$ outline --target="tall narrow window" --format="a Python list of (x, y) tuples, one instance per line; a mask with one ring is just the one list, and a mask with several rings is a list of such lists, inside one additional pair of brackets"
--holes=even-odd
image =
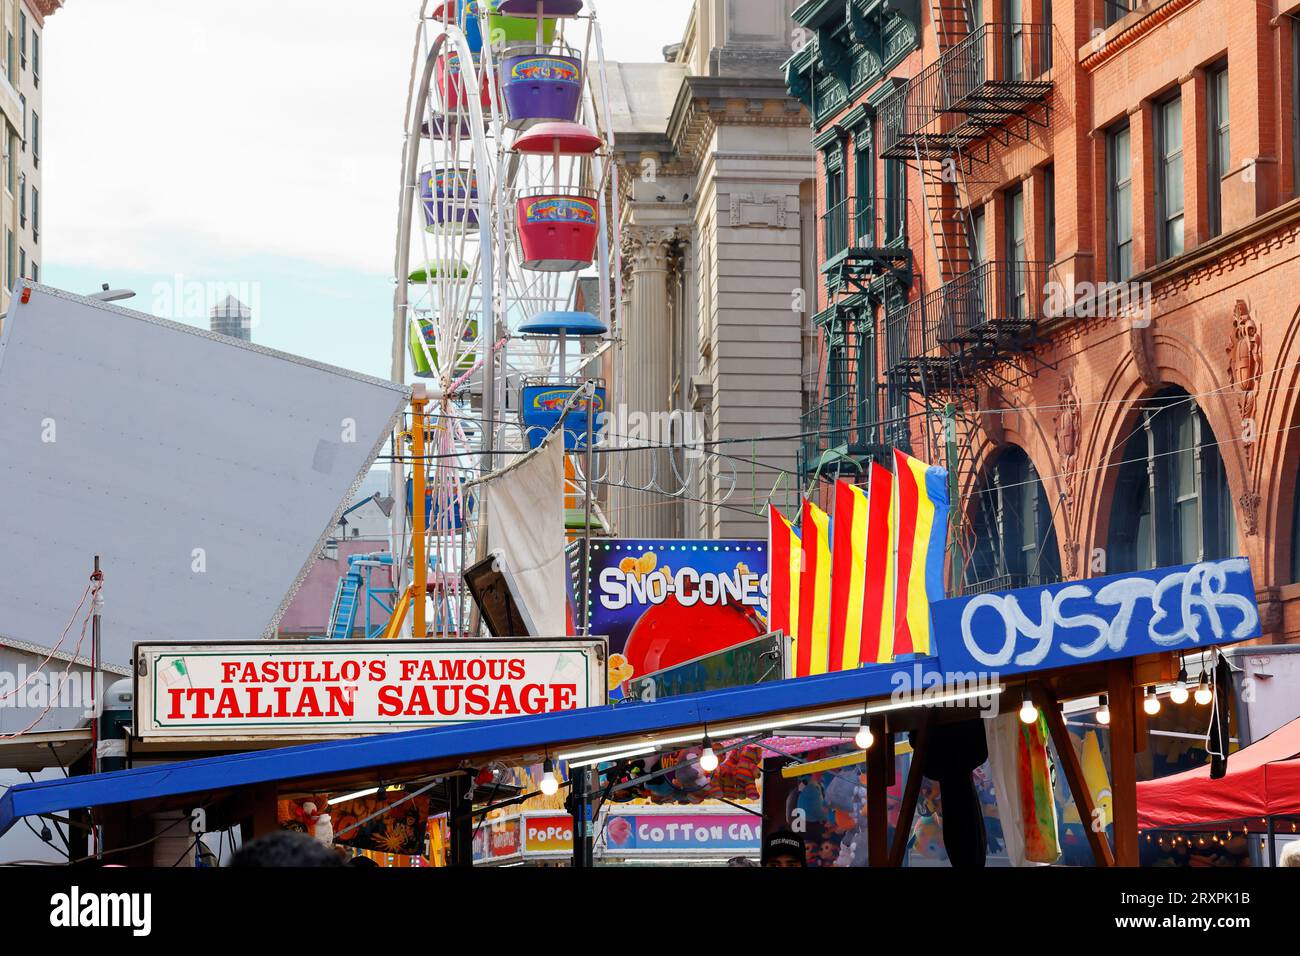
[(983, 240), (985, 224), (985, 207), (981, 205), (971, 210), (968, 220), (969, 233), (968, 238), (968, 245), (970, 260), (973, 267), (978, 267), (984, 261), (983, 248)]
[(5, 291), (11, 291), (14, 283), (14, 271), (15, 267), (14, 258), (14, 240), (13, 233), (11, 229), (6, 228), (5, 265)]
[(886, 241), (898, 240), (903, 236), (905, 219), (904, 212), (906, 198), (903, 162), (896, 160), (885, 160)]
[(34, 83), (39, 84), (41, 69), (41, 38), (40, 34), (33, 32), (32, 37), (32, 70)]
[(1107, 205), (1108, 237), (1107, 274), (1109, 281), (1126, 281), (1133, 275), (1132, 248), (1132, 206), (1130, 129), (1126, 124), (1109, 132), (1107, 139), (1107, 174), (1108, 178)]
[(26, 226), (27, 222), (27, 200), (26, 173), (21, 173), (19, 177), (18, 189), (19, 205), (19, 214), (20, 226)]
[(33, 109), (31, 119), (32, 127), (31, 131), (33, 160), (34, 164), (39, 166), (39, 162), (41, 157), (41, 127), (39, 114)]
[(1049, 265), (1055, 262), (1056, 256), (1056, 206), (1054, 166), (1049, 164), (1044, 170), (1043, 184), (1044, 188), (1044, 228), (1045, 232), (1044, 243), (1045, 260)]
[(1023, 15), (1023, 0), (1004, 0), (1004, 17), (1006, 33), (1006, 51), (1005, 78), (1007, 82), (1019, 82), (1026, 79), (1027, 73), (1025, 62), (1026, 40), (1025, 34), (1026, 26)]
[(1180, 255), (1184, 250), (1184, 174), (1183, 151), (1183, 117), (1181, 97), (1175, 97), (1158, 105), (1156, 111), (1156, 153), (1157, 161), (1156, 190), (1156, 208), (1158, 231), (1158, 254), (1160, 261)]
[(826, 226), (825, 241), (827, 258), (834, 257), (844, 250), (847, 240), (846, 199), (846, 176), (842, 143), (825, 154), (826, 176)]
[(23, 69), (26, 69), (27, 61), (27, 16), (24, 11), (20, 11), (19, 24), (19, 46), (21, 65)]
[(25, 249), (21, 247), (19, 249), (19, 255), (18, 278), (26, 278), (27, 268), (27, 254)]
[(1207, 172), (1208, 187), (1207, 196), (1209, 215), (1210, 235), (1218, 235), (1222, 230), (1222, 178), (1230, 169), (1229, 105), (1228, 94), (1229, 89), (1227, 65), (1223, 65), (1207, 73), (1207, 88), (1209, 131), (1209, 162)]
[(39, 190), (34, 185), (31, 190), (31, 212), (33, 236), (34, 241), (39, 242), (40, 226), (40, 194)]
[(1300, 19), (1292, 15), (1291, 20), (1293, 68), (1292, 75), (1293, 96), (1292, 103), (1293, 176), (1293, 192), (1300, 197)]
[(878, 205), (874, 196), (874, 180), (873, 155), (871, 135), (868, 127), (863, 129), (856, 138), (854, 160), (855, 174), (856, 235), (858, 244), (869, 246), (875, 245), (875, 221)]
[(1053, 63), (1052, 0), (1042, 0), (1041, 32), (1039, 41), (1042, 45), (1041, 64), (1041, 72), (1046, 72), (1052, 69)]
[(1025, 264), (1027, 260), (1023, 189), (1016, 189), (1007, 193), (1005, 198), (1006, 224), (1006, 260), (1005, 285), (1007, 297), (1007, 317), (1016, 320), (1022, 320), (1027, 316)]

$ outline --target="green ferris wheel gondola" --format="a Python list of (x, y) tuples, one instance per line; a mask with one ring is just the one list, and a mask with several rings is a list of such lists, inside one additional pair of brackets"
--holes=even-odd
[(433, 262), (412, 271), (408, 277), (408, 282), (419, 284), (426, 283), (432, 279), (467, 279), (470, 274), (469, 268), (463, 261), (449, 260), (441, 262)]
[[(436, 329), (432, 321), (426, 318), (420, 318), (409, 325), (408, 346), (412, 361), (413, 372), (417, 377), (432, 378), (435, 374), (430, 360), (431, 356), (434, 363), (440, 364), (436, 342)], [(470, 319), (462, 340), (465, 350), (457, 361), (456, 372), (465, 372), (472, 368), (478, 359), (473, 347), (478, 337), (478, 320)], [(421, 347), (421, 337), (425, 347)]]

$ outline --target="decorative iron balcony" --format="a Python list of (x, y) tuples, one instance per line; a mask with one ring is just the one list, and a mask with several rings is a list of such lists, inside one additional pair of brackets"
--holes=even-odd
[(982, 25), (948, 50), (886, 100), (879, 109), (881, 133), (880, 154), (882, 158), (911, 159), (918, 150), (924, 159), (944, 157), (1001, 130), (1005, 142), (1012, 133), (1008, 121), (1018, 117), (1030, 121), (1032, 108), (1046, 100), (1052, 83), (1044, 77), (1051, 63), (1051, 31), (1047, 24), (992, 23)]
[(826, 475), (860, 471), (866, 460), (881, 447), (884, 439), (881, 422), (876, 348), (878, 339), (871, 333), (870, 312), (850, 310), (834, 315), (824, 326), (825, 357), (820, 378), (821, 403), (803, 415), (801, 430), (804, 434), (801, 456), (805, 474), (818, 473)]
[(1032, 339), (1044, 315), (1051, 267), (1047, 263), (994, 261), (981, 264), (926, 295), (907, 302), (886, 314), (887, 361), (890, 372), (914, 384), (947, 384), (970, 373), (976, 365), (1000, 358), (1016, 351)]
[(847, 251), (852, 256), (867, 258), (877, 257), (884, 253), (896, 257), (899, 250), (890, 246), (901, 241), (904, 231), (904, 201), (896, 197), (851, 197), (829, 208), (823, 215), (824, 263)]
[(912, 284), (912, 253), (905, 240), (905, 200), (894, 197), (853, 197), (836, 204), (823, 214), (822, 270), (829, 289), (851, 288), (856, 291), (865, 291), (873, 279), (891, 274), (904, 289)]
[(1062, 579), (1060, 574), (1043, 571), (1030, 573), (1004, 573), (982, 580), (964, 583), (962, 590), (966, 596), (1027, 587), (1050, 585), (1060, 583)]

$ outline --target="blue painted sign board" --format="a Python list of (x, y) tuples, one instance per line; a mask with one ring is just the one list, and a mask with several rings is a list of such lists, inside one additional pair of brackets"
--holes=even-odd
[(1249, 560), (1238, 557), (1194, 564), (943, 600), (931, 604), (940, 668), (948, 673), (972, 671), (1008, 675), (1172, 651), (1190, 651), (1260, 637), (1261, 630)]

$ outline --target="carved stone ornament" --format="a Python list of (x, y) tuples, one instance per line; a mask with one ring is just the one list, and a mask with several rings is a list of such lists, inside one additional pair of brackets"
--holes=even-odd
[(1060, 457), (1062, 476), (1061, 484), (1065, 498), (1067, 521), (1071, 516), (1076, 482), (1075, 473), (1081, 441), (1081, 407), (1073, 377), (1066, 372), (1061, 378), (1058, 396), (1059, 413), (1056, 418), (1055, 435), (1055, 446)]
[(1130, 347), (1138, 374), (1144, 384), (1153, 388), (1162, 384), (1160, 374), (1155, 362), (1154, 347), (1150, 324), (1140, 324), (1134, 321), (1129, 328)]
[(785, 198), (781, 193), (773, 194), (760, 191), (734, 192), (730, 197), (729, 222), (730, 227), (761, 227), (785, 229), (787, 224), (787, 218)]
[(1262, 351), (1261, 332), (1245, 300), (1237, 300), (1234, 307), (1231, 334), (1227, 349), (1229, 378), (1237, 395), (1243, 430), (1250, 436), (1252, 440), (1242, 442), (1248, 465), (1252, 464), (1258, 433), (1255, 420), (1257, 395), (1262, 371)]

